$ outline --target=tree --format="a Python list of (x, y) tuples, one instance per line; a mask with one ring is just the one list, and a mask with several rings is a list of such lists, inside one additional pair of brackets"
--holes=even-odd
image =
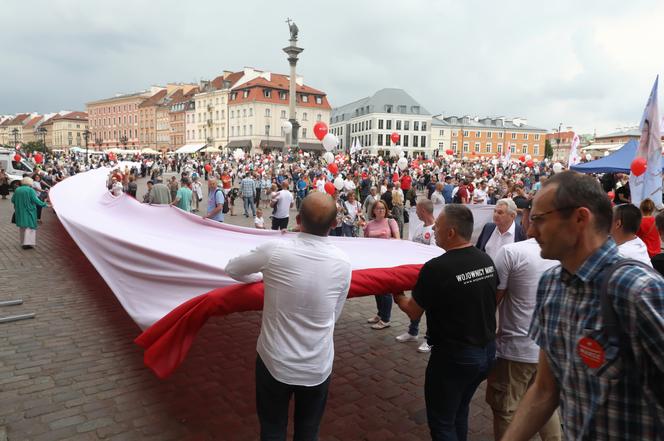
[(553, 148), (549, 139), (546, 139), (545, 142), (545, 158), (552, 158), (553, 156)]

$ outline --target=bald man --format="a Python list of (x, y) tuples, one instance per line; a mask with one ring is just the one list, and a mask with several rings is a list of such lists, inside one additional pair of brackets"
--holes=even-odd
[[(336, 202), (327, 193), (313, 192), (304, 198), (296, 220), (301, 233), (269, 241), (249, 253), (230, 260), (225, 269), (229, 276), (242, 282), (264, 281), (264, 301), (261, 330), (257, 344), (256, 375), (256, 393), (257, 411), (261, 429), (261, 440), (286, 439), (290, 396), (295, 395), (294, 440), (318, 440), (320, 422), (325, 408), (334, 356), (333, 336), (335, 323), (339, 318), (350, 286), (351, 268), (349, 257), (330, 242), (327, 236), (330, 229), (336, 225)], [(315, 280), (310, 274), (316, 274)]]

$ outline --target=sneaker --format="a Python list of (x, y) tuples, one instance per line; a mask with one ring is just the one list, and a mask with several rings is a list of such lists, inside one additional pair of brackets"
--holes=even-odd
[(390, 322), (385, 322), (381, 320), (379, 320), (379, 321), (371, 326), (371, 328), (375, 330), (379, 330), (387, 328), (391, 326)]
[(370, 324), (378, 323), (380, 321), (380, 317), (377, 315), (367, 320), (367, 323), (372, 323)]
[(407, 342), (416, 341), (418, 340), (417, 336), (414, 336), (408, 333), (404, 333), (396, 337), (396, 340), (400, 342)]
[(429, 353), (431, 350), (432, 346), (431, 346), (425, 341), (417, 348), (418, 352), (423, 353)]

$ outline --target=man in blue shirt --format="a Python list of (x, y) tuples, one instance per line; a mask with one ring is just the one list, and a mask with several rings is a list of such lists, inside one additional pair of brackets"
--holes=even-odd
[(453, 203), (453, 194), (454, 186), (452, 182), (452, 177), (447, 175), (444, 179), (444, 185), (442, 193), (444, 199), (446, 204), (450, 204)]
[(208, 202), (207, 213), (205, 218), (223, 222), (224, 220), (223, 206), (225, 197), (221, 188), (218, 188), (218, 182), (216, 177), (211, 177), (208, 181)]

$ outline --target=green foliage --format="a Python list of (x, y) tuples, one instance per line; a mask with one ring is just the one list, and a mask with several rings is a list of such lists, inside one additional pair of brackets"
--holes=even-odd
[(553, 156), (553, 148), (549, 139), (548, 139), (546, 140), (545, 141), (545, 158), (552, 158)]

